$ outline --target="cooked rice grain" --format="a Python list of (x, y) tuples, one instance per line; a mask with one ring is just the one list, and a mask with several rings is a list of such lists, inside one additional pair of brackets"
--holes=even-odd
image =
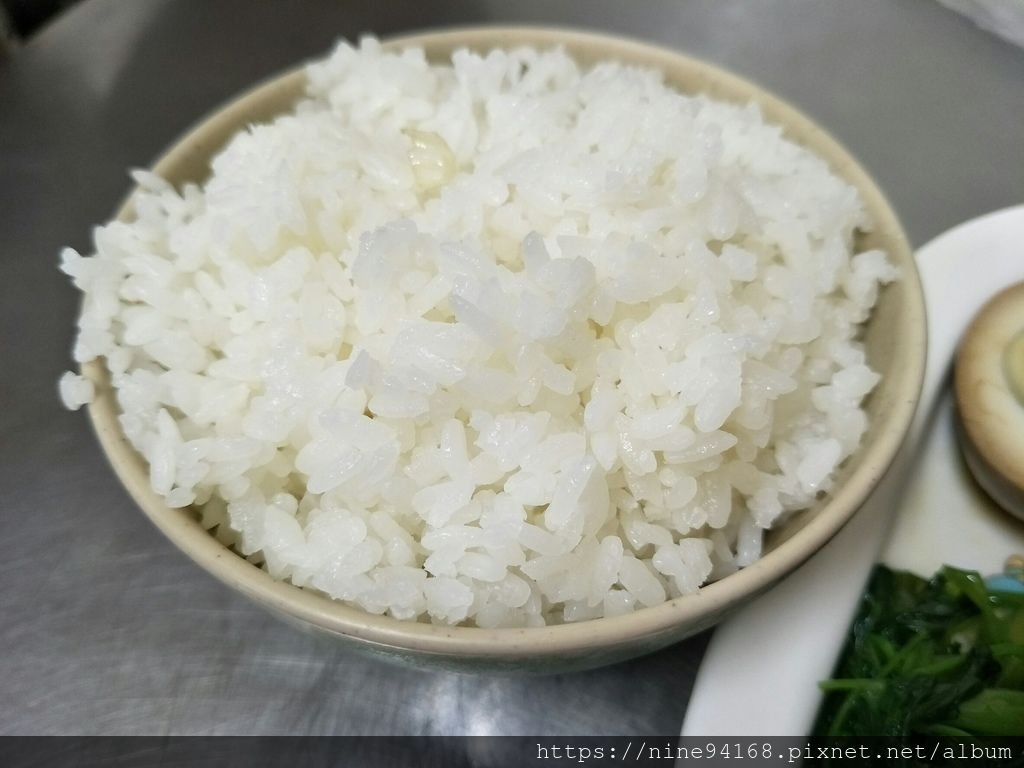
[[(85, 294), (74, 357), (80, 363), (104, 357), (121, 407), (123, 432), (149, 463), (152, 487), (173, 507), (195, 506), (205, 527), (279, 578), (394, 618), (485, 626), (531, 626), (619, 615), (687, 594), (758, 559), (764, 531), (829, 491), (836, 468), (856, 450), (868, 425), (861, 403), (878, 381), (856, 337), (883, 284), (896, 277), (883, 252), (856, 252), (856, 232), (871, 228), (855, 189), (761, 118), (759, 110), (676, 93), (654, 72), (606, 62), (584, 71), (560, 50), (458, 51), (447, 66), (429, 65), (418, 48), (387, 54), (369, 37), (308, 67), (308, 95), (291, 113), (239, 133), (213, 161), (209, 180), (177, 190), (148, 172), (136, 172), (135, 221), (97, 228), (93, 257), (65, 250), (61, 267)], [(71, 409), (92, 400), (92, 384), (66, 373), (60, 395)]]

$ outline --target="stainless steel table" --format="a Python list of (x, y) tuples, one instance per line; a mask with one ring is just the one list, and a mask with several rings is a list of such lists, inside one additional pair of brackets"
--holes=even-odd
[(90, 227), (108, 217), (127, 188), (126, 167), (144, 165), (198, 117), (255, 80), (327, 50), (335, 37), (465, 23), (520, 21), (602, 28), (660, 42), (718, 62), (765, 85), (800, 106), (844, 141), (886, 188), (916, 244), (973, 215), (1024, 201), (1024, 52), (988, 35), (930, 0), (703, 0), (699, 2), (600, 0), (412, 0), (406, 1), (88, 0), (0, 63), (0, 571), (0, 733), (150, 734), (670, 734), (678, 731), (706, 635), (647, 658), (591, 673), (535, 679), (460, 676), (401, 669), (361, 658), (285, 626), (214, 582), (169, 545), (135, 509), (108, 469), (83, 415), (60, 411), (55, 381), (68, 362), (77, 297), (55, 266), (62, 244), (88, 250)]

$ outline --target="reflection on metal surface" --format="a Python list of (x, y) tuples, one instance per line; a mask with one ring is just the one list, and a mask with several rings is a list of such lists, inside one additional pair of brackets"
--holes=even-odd
[[(0, 685), (0, 733), (213, 734), (666, 734), (678, 729), (706, 635), (650, 657), (587, 674), (525, 679), (428, 673), (398, 668), (348, 653), (328, 640), (299, 633), (219, 586), (169, 545), (130, 503), (100, 455), (84, 418), (60, 410), (53, 383), (65, 367), (77, 298), (56, 274), (57, 249), (66, 244), (88, 249), (89, 226), (112, 211), (126, 188), (125, 163), (144, 163), (209, 108), (273, 71), (326, 51), (334, 37), (457, 23), (527, 21), (605, 28), (678, 47), (752, 76), (796, 102), (839, 135), (879, 176), (917, 243), (980, 211), (997, 209), (1024, 197), (1024, 178), (999, 171), (1013, 165), (1024, 137), (1017, 115), (1024, 113), (1024, 58), (994, 38), (963, 35), (963, 22), (935, 4), (720, 0), (714, 3), (541, 0), (453, 0), (254, 3), (244, 0), (199, 3), (187, 0), (88, 0), (0, 64), (0, 173), (0, 343), (0, 486), (8, 498), (0, 519)], [(956, 98), (970, 99), (971, 109), (948, 110)]]

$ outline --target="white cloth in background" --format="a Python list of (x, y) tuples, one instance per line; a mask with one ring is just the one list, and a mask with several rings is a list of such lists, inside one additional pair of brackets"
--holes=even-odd
[(1024, 0), (938, 0), (944, 5), (971, 18), (978, 26), (1003, 38), (1019, 46), (1024, 47)]

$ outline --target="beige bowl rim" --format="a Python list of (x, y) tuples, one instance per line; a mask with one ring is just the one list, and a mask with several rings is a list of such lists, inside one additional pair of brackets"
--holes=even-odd
[[(916, 406), (924, 370), (926, 342), (924, 302), (909, 245), (892, 208), (876, 184), (840, 144), (800, 112), (753, 83), (710, 64), (671, 49), (623, 37), (554, 27), (487, 26), (459, 28), (398, 36), (385, 40), (386, 48), (420, 46), (437, 51), (465, 46), (478, 49), (564, 45), (576, 56), (617, 59), (666, 71), (737, 101), (755, 100), (772, 120), (782, 124), (787, 134), (820, 154), (859, 189), (879, 231), (885, 231), (898, 252), (890, 254), (900, 263), (905, 297), (901, 311), (902, 359), (890, 374), (893, 401), (888, 420), (856, 455), (856, 469), (805, 527), (755, 563), (692, 594), (623, 616), (538, 628), (488, 629), (409, 622), (373, 615), (277, 580), (218, 543), (187, 510), (171, 510), (150, 490), (145, 465), (119, 429), (116, 404), (101, 361), (82, 366), (87, 376), (99, 383), (98, 398), (88, 409), (97, 435), (114, 469), (136, 503), (170, 540), (206, 571), (266, 607), (316, 627), (379, 647), (430, 655), (500, 659), (571, 655), (631, 646), (691, 624), (706, 626), (711, 618), (755, 595), (797, 567), (838, 532), (858, 508), (888, 469), (909, 427)], [(203, 119), (153, 166), (157, 173), (165, 172), (203, 144), (211, 131), (237, 125), (247, 106), (281, 90), (297, 88), (303, 76), (300, 67), (255, 87)]]

